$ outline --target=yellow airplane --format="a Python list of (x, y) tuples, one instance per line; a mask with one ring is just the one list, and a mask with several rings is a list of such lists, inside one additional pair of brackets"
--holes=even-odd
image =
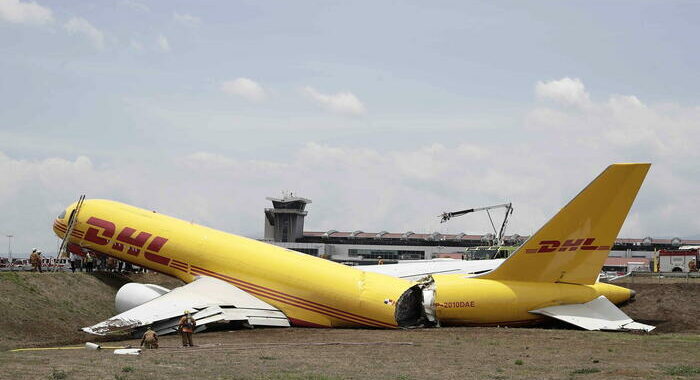
[(254, 324), (280, 326), (392, 328), (444, 325), (504, 326), (533, 324), (552, 317), (592, 330), (650, 330), (654, 327), (634, 322), (615, 306), (634, 298), (634, 291), (597, 281), (597, 277), (651, 164), (613, 164), (605, 170), (503, 263), (488, 273), (471, 277), (462, 274), (430, 275), (415, 281), (369, 272), (305, 254), (198, 225), (150, 211), (108, 200), (88, 200), (69, 206), (53, 223), (55, 233), (67, 241), (68, 250), (81, 255), (91, 252), (109, 256), (181, 279), (187, 284), (171, 291), (150, 285), (130, 284), (117, 295), (118, 315), (83, 330), (97, 334), (131, 331), (153, 324), (160, 333), (175, 331), (176, 321), (185, 309), (193, 310), (200, 326), (218, 320), (239, 320)]

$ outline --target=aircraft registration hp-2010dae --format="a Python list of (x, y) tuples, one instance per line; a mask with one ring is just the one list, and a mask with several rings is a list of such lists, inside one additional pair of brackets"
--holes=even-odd
[(551, 317), (591, 330), (650, 330), (655, 327), (634, 322), (615, 306), (634, 298), (633, 290), (598, 282), (597, 277), (651, 164), (613, 164), (605, 170), (506, 260), (494, 269), (482, 274), (427, 274), (416, 281), (393, 275), (371, 272), (194, 224), (154, 212), (107, 200), (85, 200), (68, 207), (54, 223), (54, 232), (65, 240), (69, 250), (78, 253), (93, 251), (179, 278), (188, 284), (172, 290), (145, 284), (126, 284), (117, 294), (118, 315), (83, 330), (95, 334), (138, 332), (150, 324), (161, 333), (174, 332), (177, 321), (185, 310), (192, 310), (199, 327), (215, 321), (243, 321), (253, 325), (282, 326), (395, 328), (459, 325), (465, 326), (526, 325)]

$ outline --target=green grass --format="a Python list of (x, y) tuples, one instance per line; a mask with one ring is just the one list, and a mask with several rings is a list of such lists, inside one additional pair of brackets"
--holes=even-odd
[(580, 368), (582, 369), (578, 369), (571, 372), (570, 375), (585, 374), (590, 374), (597, 373), (601, 372), (601, 370), (597, 368)]
[(58, 370), (54, 368), (52, 371), (51, 376), (50, 374), (49, 379), (65, 379), (67, 378), (67, 374), (63, 371), (62, 370)]
[(515, 360), (514, 364), (517, 365), (522, 365), (525, 363), (522, 360), (518, 359), (519, 360)]
[(700, 368), (686, 365), (679, 365), (675, 366), (664, 367), (663, 370), (665, 374), (673, 376), (691, 376), (695, 375), (700, 374)]
[(0, 275), (0, 279), (6, 280), (15, 284), (21, 287), (26, 287), (26, 285), (23, 276), (21, 276), (16, 272), (5, 272)]
[(278, 380), (276, 379), (295, 380), (337, 380), (342, 379), (334, 376), (330, 376), (319, 374), (302, 374), (286, 372), (276, 373), (263, 377), (266, 379), (273, 379)]
[(132, 372), (134, 370), (133, 367), (127, 366), (126, 366), (122, 368), (122, 372)]
[(696, 335), (676, 334), (668, 334), (664, 335), (658, 335), (654, 337), (659, 340), (669, 340), (673, 342), (696, 342), (700, 343), (700, 335), (694, 334)]

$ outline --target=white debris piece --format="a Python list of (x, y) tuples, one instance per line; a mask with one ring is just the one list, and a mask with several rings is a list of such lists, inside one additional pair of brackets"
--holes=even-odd
[(140, 355), (142, 350), (137, 348), (130, 348), (126, 349), (116, 349), (114, 350), (114, 354), (121, 355)]

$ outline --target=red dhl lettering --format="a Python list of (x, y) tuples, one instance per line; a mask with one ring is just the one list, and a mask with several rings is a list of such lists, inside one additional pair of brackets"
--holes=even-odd
[(126, 253), (133, 256), (138, 256), (143, 248), (147, 245), (145, 254), (145, 258), (153, 262), (167, 266), (171, 259), (157, 254), (169, 239), (159, 236), (154, 236), (150, 232), (140, 231), (130, 227), (126, 227), (122, 228), (114, 241), (113, 239), (117, 229), (115, 224), (110, 221), (94, 217), (90, 217), (86, 223), (90, 226), (85, 233), (84, 240), (93, 243), (104, 246), (111, 244), (111, 249), (120, 252), (124, 252), (126, 247)]
[(554, 240), (544, 240), (539, 242), (539, 248), (530, 248), (526, 249), (526, 253), (540, 253), (563, 252), (573, 252), (581, 250), (588, 251), (606, 251), (610, 249), (610, 246), (604, 246), (592, 245), (596, 238), (579, 238), (577, 239), (569, 239), (564, 241)]

